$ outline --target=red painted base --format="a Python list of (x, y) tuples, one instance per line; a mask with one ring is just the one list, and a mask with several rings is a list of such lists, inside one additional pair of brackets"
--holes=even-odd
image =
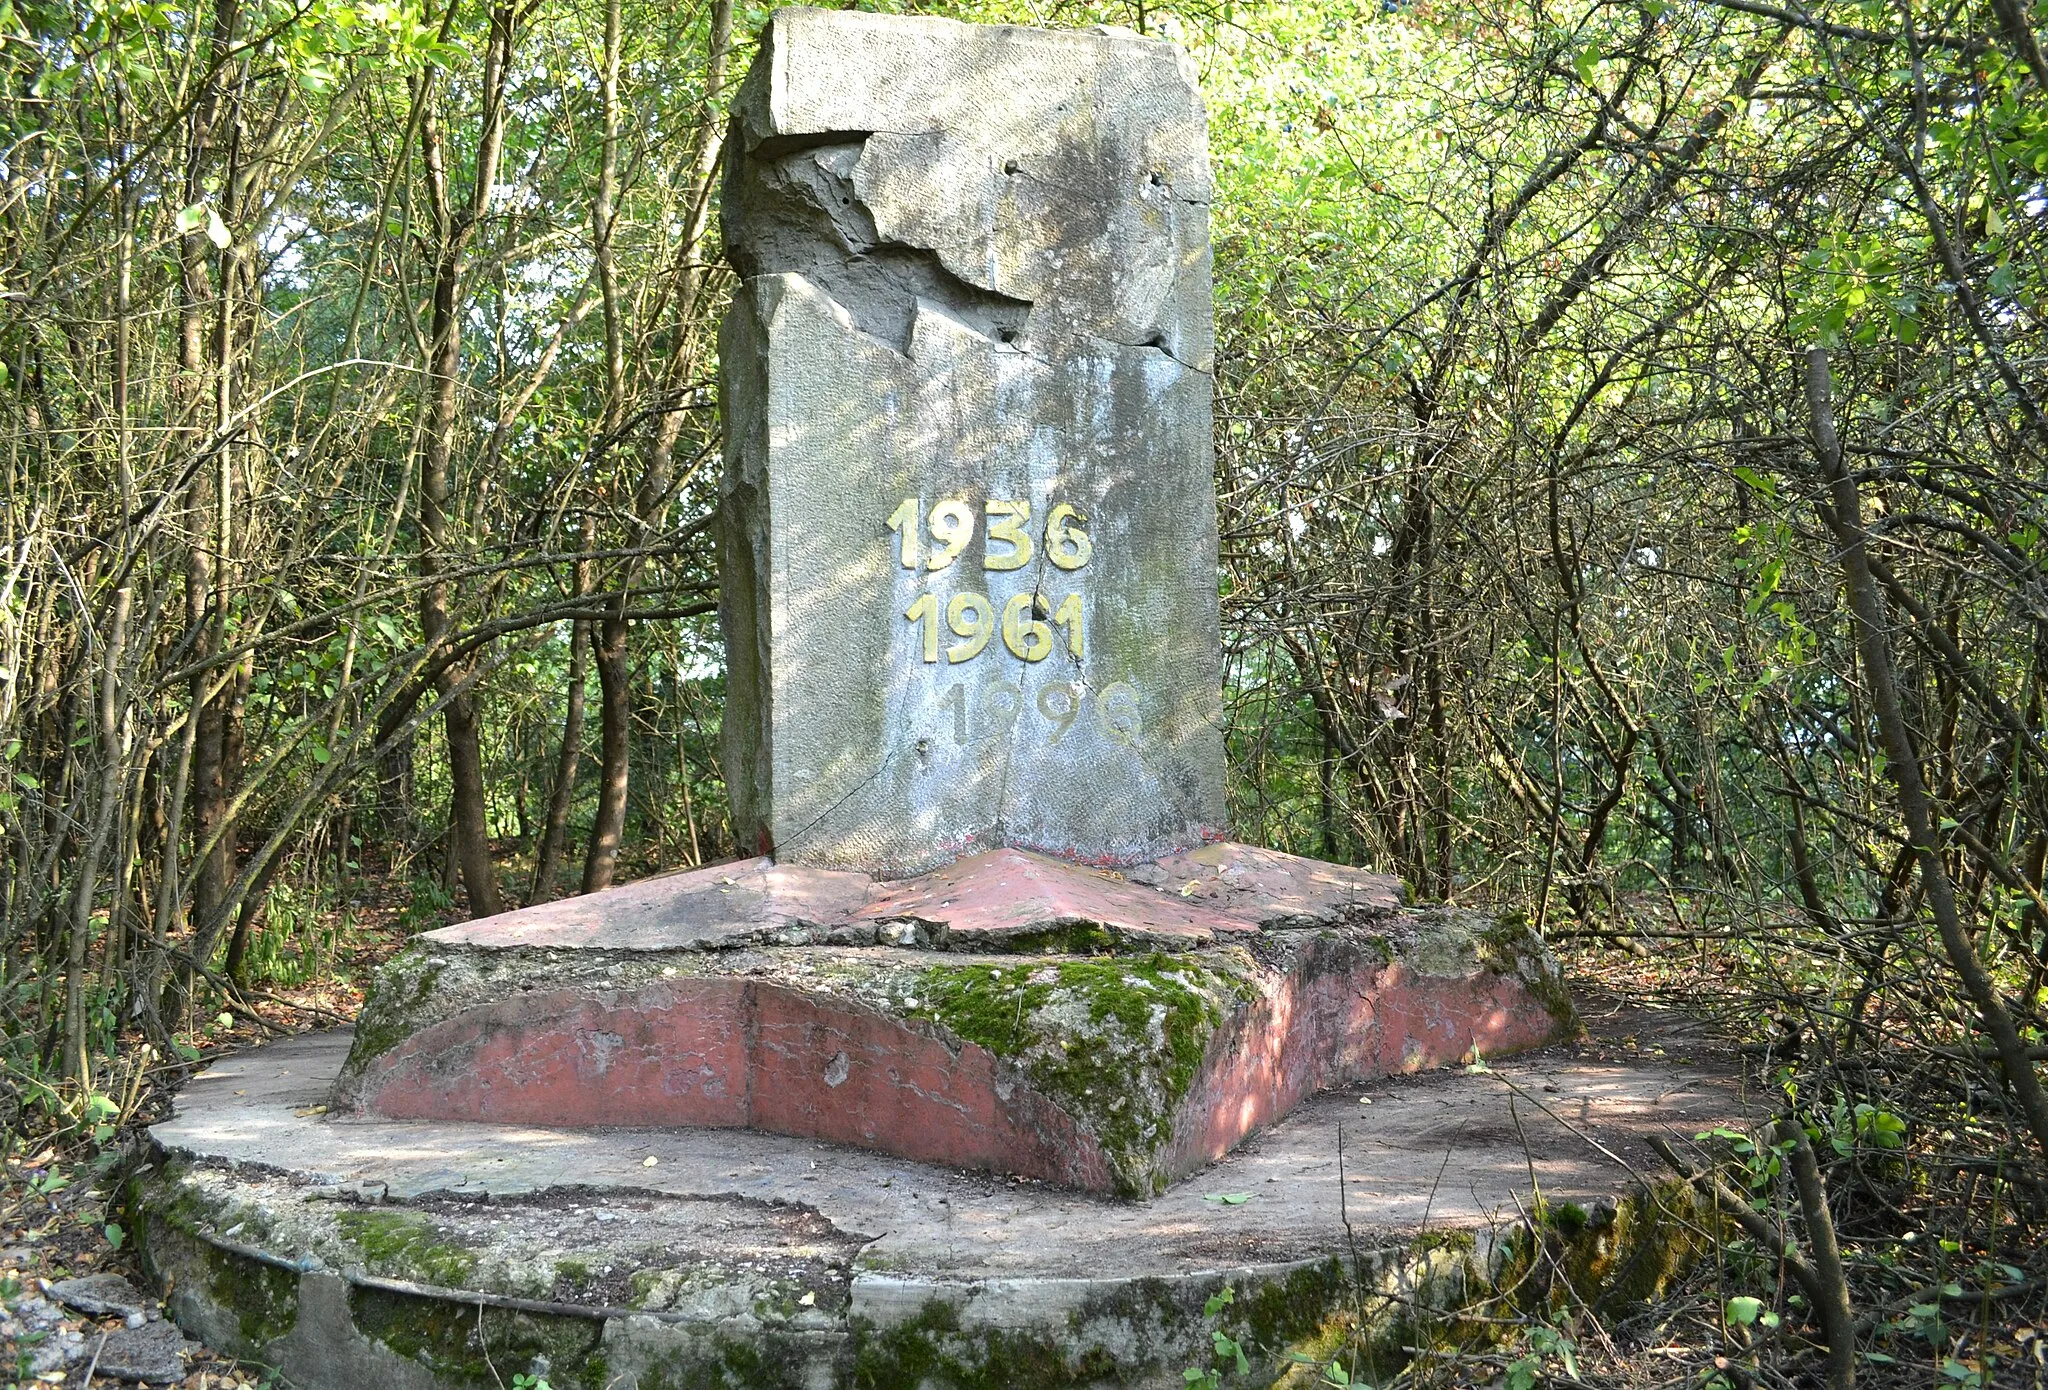
[[(1151, 961), (1221, 962), (1238, 989), (1209, 1027), (1193, 1077), (1166, 1067), (1127, 1079), (1133, 1094), (1163, 1098), (1160, 1120), (1135, 1138), (1108, 1097), (1063, 1094), (1029, 1058), (1007, 1059), (953, 1034), (898, 986), (846, 989), (852, 977), (999, 960), (1023, 970), (1073, 957), (993, 957), (856, 945), (690, 954), (685, 970), (609, 969), (618, 949), (535, 940), (513, 916), (434, 935), (432, 972), (395, 976), (381, 988), (420, 994), (394, 1045), (366, 1045), (379, 1001), (373, 997), (338, 1098), (345, 1108), (390, 1118), (578, 1126), (744, 1126), (965, 1168), (1002, 1171), (1096, 1192), (1154, 1190), (1217, 1159), (1319, 1089), (1542, 1045), (1564, 1026), (1544, 1001), (1562, 998), (1554, 966), (1531, 940), (1472, 935), (1481, 918), (1431, 917), (1427, 942), (1385, 908), (1373, 924), (1262, 932), (1249, 922), (1216, 932), (1229, 942)], [(1139, 920), (1151, 931), (1221, 926), (1221, 906), (1064, 866), (1033, 865), (1028, 889), (1058, 921)], [(972, 865), (948, 885), (892, 885), (883, 903), (913, 901), (915, 921), (944, 913), (992, 923), (991, 882)], [(438, 1008), (436, 981), (451, 967), (469, 983)], [(1088, 901), (1137, 892), (1172, 909)], [(1008, 914), (990, 934), (1017, 930), (1029, 914)], [(564, 960), (581, 954), (597, 971), (565, 969)], [(890, 915), (868, 904), (847, 904), (865, 918)], [(489, 932), (504, 943), (492, 950), (476, 939)]]

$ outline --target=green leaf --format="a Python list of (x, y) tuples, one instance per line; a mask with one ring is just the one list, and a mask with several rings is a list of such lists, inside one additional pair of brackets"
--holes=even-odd
[(121, 1249), (126, 1238), (126, 1234), (122, 1226), (117, 1222), (109, 1222), (104, 1229), (104, 1234), (111, 1247), (117, 1251)]
[(176, 226), (179, 234), (189, 234), (208, 224), (210, 213), (208, 205), (202, 202), (190, 205), (180, 210), (176, 216)]
[(1775, 481), (1744, 465), (1737, 465), (1732, 471), (1735, 477), (1763, 497), (1774, 498), (1777, 492)]
[(1252, 1193), (1237, 1193), (1206, 1194), (1204, 1200), (1230, 1206), (1242, 1205), (1251, 1200)]
[(1728, 1300), (1726, 1307), (1727, 1320), (1732, 1324), (1747, 1326), (1755, 1324), (1764, 1308), (1761, 1299), (1749, 1296), (1738, 1296)]

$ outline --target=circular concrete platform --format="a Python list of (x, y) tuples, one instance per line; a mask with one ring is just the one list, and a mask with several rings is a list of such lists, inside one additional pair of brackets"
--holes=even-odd
[[(181, 1324), (218, 1347), (276, 1366), (300, 1388), (509, 1386), (520, 1372), (569, 1387), (1173, 1385), (1208, 1358), (1216, 1325), (1257, 1344), (1264, 1379), (1283, 1371), (1288, 1349), (1322, 1345), (1362, 1318), (1397, 1321), (1406, 1306), (1453, 1307), (1509, 1276), (1522, 1277), (1540, 1241), (1570, 1240), (1605, 1284), (1639, 1293), (1683, 1263), (1670, 1191), (1643, 1187), (1656, 1168), (1645, 1134), (1691, 1134), (1742, 1112), (1736, 1087), (1717, 1067), (1672, 1061), (1602, 1062), (1559, 1047), (1474, 1071), (1390, 1079), (1315, 1098), (1228, 1157), (1148, 1203), (1127, 1203), (785, 1137), (735, 1130), (581, 1129), (328, 1118), (324, 1106), (351, 1039), (341, 1030), (280, 1041), (218, 1064), (189, 1083), (130, 1190), (149, 1262)], [(1579, 1213), (1531, 1235), (1532, 1182), (1550, 1209)], [(1236, 1301), (1215, 1319), (1202, 1306), (1227, 1284)]]

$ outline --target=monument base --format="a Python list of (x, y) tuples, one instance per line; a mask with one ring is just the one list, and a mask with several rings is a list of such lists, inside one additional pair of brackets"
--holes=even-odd
[(397, 1119), (567, 1125), (747, 1128), (1135, 1198), (1159, 1193), (1328, 1087), (1541, 1046), (1570, 1026), (1570, 1005), (1554, 961), (1529, 931), (1471, 912), (1402, 909), (1392, 880), (1247, 846), (1221, 843), (1117, 874), (1007, 849), (971, 856), (925, 877), (895, 881), (758, 861), (698, 870), (429, 933), (378, 974), (332, 1102), (338, 1112)]
[[(614, 1130), (346, 1119), (318, 1113), (351, 1043), (347, 1032), (300, 1036), (240, 1053), (191, 1081), (128, 1186), (129, 1225), (176, 1321), (217, 1349), (275, 1367), (299, 1390), (485, 1390), (531, 1374), (562, 1390), (677, 1390), (681, 1387), (1181, 1387), (1185, 1370), (1213, 1364), (1212, 1332), (1224, 1331), (1250, 1348), (1252, 1386), (1302, 1372), (1288, 1358), (1366, 1345), (1398, 1364), (1421, 1319), (1477, 1306), (1472, 1337), (1589, 1302), (1602, 1308), (1658, 1295), (1713, 1238), (1713, 1221), (1678, 1184), (1641, 1188), (1632, 1174), (1658, 1171), (1644, 1138), (1740, 1121), (1744, 1107), (1727, 1072), (1647, 1054), (1696, 1055), (1649, 1018), (1626, 1024), (1644, 1050), (1612, 1060), (1561, 1047), (1472, 1071), (1389, 1079), (1314, 1097), (1201, 1176), (1145, 1203), (1122, 1202), (775, 1135), (702, 1129)], [(1234, 1302), (1215, 1315), (1204, 1304), (1227, 1287)]]

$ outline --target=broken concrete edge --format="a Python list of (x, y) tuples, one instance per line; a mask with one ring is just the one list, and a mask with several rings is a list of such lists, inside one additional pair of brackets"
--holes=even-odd
[(1263, 933), (1254, 945), (1138, 957), (968, 956), (867, 949), (705, 953), (474, 950), (424, 942), (392, 961), (373, 987), (331, 1101), (338, 1113), (522, 1123), (745, 1126), (1142, 1199), (1212, 1162), (1316, 1092), (1352, 1081), (1543, 1046), (1571, 1030), (1570, 1002), (1555, 961), (1527, 929), (1443, 910), (1415, 915), (1398, 935), (1362, 928)]
[(287, 1255), (223, 1235), (191, 1188), (191, 1169), (157, 1152), (123, 1187), (145, 1270), (180, 1326), (217, 1349), (278, 1369), (300, 1390), (332, 1390), (368, 1384), (412, 1390), (469, 1390), (520, 1373), (544, 1376), (560, 1390), (666, 1390), (679, 1386), (930, 1387), (1181, 1385), (1184, 1371), (1210, 1365), (1216, 1331), (1237, 1339), (1256, 1359), (1246, 1384), (1310, 1384), (1334, 1356), (1354, 1358), (1353, 1373), (1397, 1370), (1415, 1345), (1494, 1345), (1519, 1316), (1555, 1316), (1584, 1306), (1608, 1317), (1659, 1297), (1729, 1234), (1724, 1219), (1678, 1180), (1639, 1187), (1591, 1208), (1535, 1202), (1531, 1214), (1505, 1228), (1360, 1234), (1347, 1249), (1296, 1261), (1118, 1278), (934, 1278), (854, 1267), (843, 1298), (829, 1309), (797, 1297), (753, 1298), (745, 1311), (717, 1317), (530, 1297), (445, 1282), (450, 1266), (428, 1253), (408, 1277), (369, 1273), (370, 1256), (335, 1223), (338, 1247)]
[[(497, 997), (529, 970), (542, 967), (552, 980), (628, 982), (641, 978), (720, 973), (718, 955), (731, 952), (737, 969), (758, 969), (754, 948), (889, 946), (903, 951), (900, 961), (938, 970), (947, 962), (923, 960), (918, 953), (949, 955), (966, 965), (994, 949), (1029, 957), (1060, 955), (1092, 957), (1193, 951), (1200, 948), (1185, 937), (1148, 938), (1113, 931), (1086, 917), (1063, 918), (992, 939), (983, 933), (957, 939), (913, 917), (846, 922), (775, 921), (749, 931), (674, 937), (667, 946), (494, 945), (426, 933), (376, 969), (357, 1020), (347, 1076), (425, 1027)], [(1336, 924), (1359, 928), (1385, 944), (1387, 960), (1405, 959), (1424, 975), (1463, 973), (1470, 959), (1518, 979), (1538, 997), (1568, 1035), (1577, 1029), (1576, 1016), (1559, 963), (1519, 913), (1488, 914), (1450, 907), (1384, 908), (1375, 906), (1342, 912), (1335, 924), (1325, 917), (1274, 914), (1264, 926), (1261, 956)]]

